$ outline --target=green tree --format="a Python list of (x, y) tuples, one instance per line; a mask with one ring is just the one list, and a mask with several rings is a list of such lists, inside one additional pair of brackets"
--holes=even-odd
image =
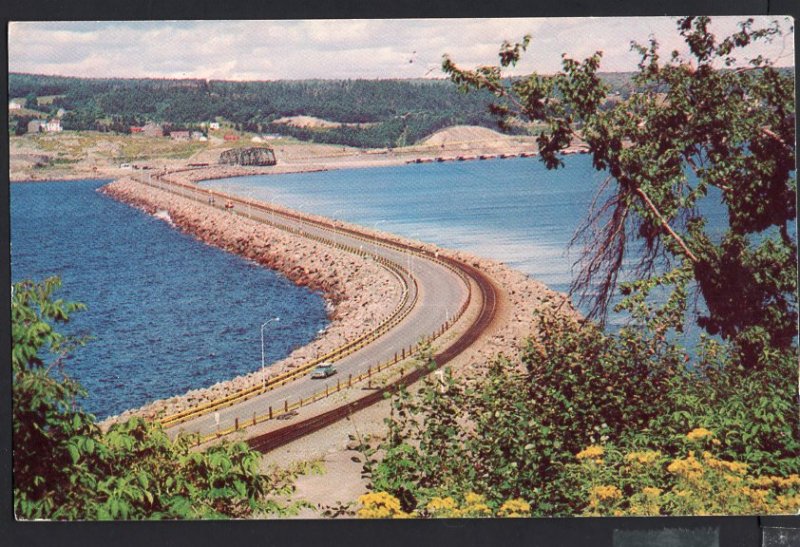
[(94, 417), (77, 407), (76, 399), (85, 393), (81, 386), (61, 372), (61, 358), (84, 341), (60, 334), (54, 326), (68, 321), (71, 314), (84, 307), (79, 304), (52, 299), (52, 292), (61, 284), (55, 277), (41, 283), (25, 282), (14, 284), (12, 294), (13, 449), (14, 507), (17, 518), (80, 519), (210, 518), (241, 517), (261, 512), (290, 513), (296, 506), (282, 506), (269, 499), (270, 494), (288, 494), (291, 490), (292, 471), (275, 471), (269, 476), (259, 472), (260, 455), (242, 443), (224, 443), (200, 452), (193, 449), (194, 439), (186, 436), (171, 441), (160, 426), (137, 418), (115, 425), (105, 432), (99, 430)]
[[(645, 250), (636, 281), (620, 284), (632, 323), (613, 333), (544, 304), (534, 321), (535, 333), (519, 359), (496, 359), (480, 377), (449, 382), (443, 393), (429, 380), (416, 396), (402, 395), (395, 400), (386, 440), (364, 450), (372, 489), (394, 495), (407, 513), (441, 496), (458, 497), (469, 491), (484, 495), (495, 510), (504, 499), (525, 499), (535, 515), (566, 515), (586, 510), (607, 515), (636, 487), (648, 486), (651, 493), (637, 492), (639, 503), (663, 490), (680, 501), (684, 487), (665, 462), (694, 458), (686, 443), (702, 436), (703, 461), (749, 470), (755, 482), (734, 496), (722, 481), (705, 482), (690, 495), (697, 506), (728, 513), (792, 506), (797, 498), (777, 497), (778, 505), (741, 503), (742, 496), (763, 495), (749, 487), (757, 484), (797, 485), (800, 468), (800, 416), (797, 411), (796, 245), (789, 228), (795, 219), (795, 196), (792, 92), (789, 77), (758, 57), (747, 68), (734, 68), (733, 51), (780, 34), (779, 26), (753, 31), (751, 21), (742, 22), (739, 33), (718, 42), (709, 32), (707, 18), (683, 18), (677, 23), (695, 62), (674, 55), (660, 63), (657, 44), (636, 48), (642, 55), (635, 91), (626, 101), (608, 107), (603, 82), (597, 77), (600, 53), (580, 63), (565, 58), (562, 73), (507, 80), (500, 71), (516, 62), (530, 41), (502, 45), (499, 66), (462, 70), (445, 57), (444, 68), (464, 89), (489, 89), (498, 99), (492, 110), (505, 119), (515, 115), (549, 124), (538, 140), (543, 161), (553, 169), (561, 164), (559, 152), (579, 139), (589, 144), (595, 168), (608, 171), (610, 199), (591, 216), (586, 234), (599, 232), (575, 286), (587, 288), (600, 276), (601, 295), (595, 303), (596, 313), (605, 313), (629, 246), (640, 242)], [(699, 324), (722, 340), (704, 335), (690, 354), (679, 344), (691, 285), (696, 284), (709, 309)], [(647, 475), (615, 476), (617, 468), (601, 466), (606, 448), (611, 462), (659, 455)], [(720, 198), (729, 212), (725, 234), (712, 234), (702, 214), (703, 199)], [(656, 510), (665, 513), (698, 512), (682, 502), (668, 503)], [(574, 472), (577, 461), (600, 470), (589, 479)], [(666, 300), (653, 301), (650, 294), (670, 287)]]
[[(785, 32), (777, 22), (767, 28), (753, 29), (753, 19), (743, 20), (737, 33), (720, 40), (710, 32), (708, 17), (685, 17), (676, 24), (690, 51), (688, 58), (673, 50), (664, 61), (654, 38), (647, 45), (631, 44), (642, 57), (634, 81), (636, 93), (609, 108), (606, 101), (608, 88), (598, 75), (602, 51), (580, 62), (564, 56), (562, 72), (505, 79), (502, 69), (514, 65), (529, 45), (530, 37), (517, 44), (504, 43), (500, 52), (500, 65), (464, 71), (445, 55), (442, 68), (463, 89), (488, 89), (497, 99), (491, 110), (505, 122), (514, 117), (548, 124), (537, 138), (542, 161), (551, 169), (563, 165), (558, 153), (578, 141), (587, 143), (595, 168), (607, 173), (611, 197), (594, 210), (580, 235), (586, 243), (581, 271), (572, 288), (583, 296), (596, 291), (591, 315), (603, 318), (616, 288), (618, 277), (633, 244), (640, 258), (637, 270), (642, 281), (624, 288), (646, 294), (661, 282), (658, 274), (669, 272), (670, 283), (686, 301), (689, 288), (696, 286), (708, 310), (697, 321), (702, 328), (738, 345), (749, 366), (759, 367), (769, 360), (771, 350), (792, 352), (797, 331), (797, 245), (792, 233), (796, 217), (793, 74), (774, 68), (771, 61), (760, 56), (742, 61), (749, 45), (781, 36)], [(722, 235), (713, 234), (702, 214), (703, 200), (719, 199), (727, 210), (728, 226)]]

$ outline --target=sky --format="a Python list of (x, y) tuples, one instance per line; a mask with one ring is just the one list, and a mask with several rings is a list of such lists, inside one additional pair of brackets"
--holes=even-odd
[[(11, 22), (9, 29), (9, 71), (85, 77), (137, 77), (223, 79), (228, 80), (428, 78), (443, 78), (440, 67), (443, 54), (448, 54), (462, 68), (497, 63), (498, 48), (503, 41), (516, 42), (529, 33), (533, 39), (524, 60), (509, 74), (552, 73), (560, 69), (562, 53), (581, 60), (598, 50), (603, 51), (602, 71), (635, 71), (639, 56), (629, 50), (631, 40), (646, 44), (650, 36), (656, 37), (665, 52), (687, 50), (676, 30), (675, 17), (639, 17), (635, 18), (548, 18), (242, 21)], [(748, 50), (748, 57), (764, 54), (776, 60), (777, 66), (794, 66), (793, 36), (789, 36)], [(734, 32), (741, 17), (714, 17), (711, 30), (721, 36)], [(773, 17), (756, 17), (756, 26), (769, 24)], [(783, 28), (788, 29), (793, 21), (781, 19)]]

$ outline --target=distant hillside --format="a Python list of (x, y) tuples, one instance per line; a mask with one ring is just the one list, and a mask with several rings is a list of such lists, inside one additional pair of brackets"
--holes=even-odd
[[(104, 120), (102, 128), (122, 132), (128, 131), (130, 126), (152, 121), (180, 128), (194, 128), (203, 122), (219, 120), (238, 130), (287, 134), (301, 139), (367, 147), (397, 146), (413, 142), (443, 127), (462, 124), (496, 127), (496, 122), (487, 110), (491, 97), (488, 93), (458, 93), (455, 86), (447, 80), (322, 80), (243, 82), (192, 80), (125, 79), (86, 79), (12, 73), (9, 77), (10, 97), (28, 98), (28, 104), (37, 104), (36, 97), (48, 96), (50, 104), (37, 106), (38, 110), (47, 111), (63, 108), (68, 111), (63, 120), (65, 129), (100, 129), (97, 121)], [(288, 124), (274, 122), (297, 117), (326, 119), (327, 124)]]
[[(322, 80), (238, 82), (194, 79), (91, 79), (12, 73), (9, 77), (9, 97), (25, 99), (28, 110), (10, 119), (9, 131), (24, 132), (27, 121), (35, 116), (54, 116), (59, 109), (67, 110), (61, 122), (65, 129), (128, 132), (131, 126), (144, 124), (150, 121), (164, 124), (167, 129), (199, 129), (202, 122), (219, 121), (225, 126), (244, 131), (278, 133), (309, 141), (364, 147), (389, 147), (413, 144), (443, 128), (458, 125), (469, 125), (497, 129), (497, 121), (487, 110), (493, 97), (487, 92), (459, 93), (454, 84), (446, 80)], [(632, 73), (605, 73), (600, 76), (611, 88), (612, 95), (623, 100), (633, 92)], [(523, 134), (529, 129), (522, 124), (511, 130)]]

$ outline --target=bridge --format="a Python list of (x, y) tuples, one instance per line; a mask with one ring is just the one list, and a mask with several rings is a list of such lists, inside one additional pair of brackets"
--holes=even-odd
[[(283, 374), (272, 377), (264, 383), (162, 418), (161, 422), (171, 437), (183, 432), (197, 433), (201, 442), (208, 442), (230, 434), (246, 435), (251, 446), (265, 452), (324, 427), (383, 399), (385, 393), (413, 383), (432, 370), (415, 365), (419, 350), (429, 344), (438, 350), (432, 357), (439, 368), (468, 348), (494, 320), (497, 304), (496, 288), (486, 275), (466, 263), (352, 227), (337, 226), (331, 221), (302, 214), (254, 200), (201, 187), (174, 179), (168, 174), (137, 175), (137, 182), (195, 201), (200, 206), (222, 209), (337, 248), (377, 263), (388, 270), (402, 289), (402, 298), (388, 318), (365, 335)], [(322, 361), (334, 362), (338, 374), (323, 381), (310, 379), (309, 371)]]

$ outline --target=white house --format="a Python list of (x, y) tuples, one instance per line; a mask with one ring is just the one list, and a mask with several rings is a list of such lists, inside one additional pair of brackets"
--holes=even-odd
[(211, 122), (208, 124), (209, 130), (219, 130), (220, 128), (220, 123), (218, 122)]
[(59, 132), (63, 131), (61, 124), (61, 119), (55, 118), (50, 120), (46, 123), (42, 125), (44, 132)]
[(8, 105), (9, 110), (19, 110), (22, 108), (22, 104), (19, 102), (13, 100), (9, 102), (9, 107)]

